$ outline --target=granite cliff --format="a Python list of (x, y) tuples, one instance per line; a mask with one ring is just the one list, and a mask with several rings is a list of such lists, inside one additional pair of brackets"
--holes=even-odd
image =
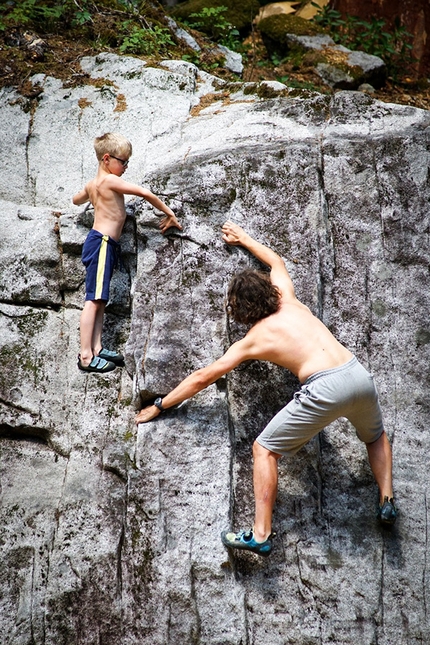
[[(1, 370), (0, 375), (0, 467), (1, 505), (0, 628), (4, 645), (235, 645), (338, 644), (418, 645), (430, 641), (428, 540), (429, 524), (429, 285), (429, 112), (375, 101), (362, 93), (298, 94), (279, 84), (227, 84), (178, 60), (153, 69), (136, 59), (103, 55), (80, 62), (90, 79), (86, 86), (65, 90), (55, 78), (35, 76), (31, 83), (42, 91), (32, 103), (11, 89), (0, 90), (2, 137), (0, 279)], [(229, 217), (283, 256), (300, 297), (376, 376), (394, 459), (394, 486), (401, 517), (392, 531), (381, 530), (376, 520), (377, 493), (364, 449), (345, 420), (332, 425), (290, 462), (282, 460), (275, 517), (276, 549), (268, 561), (249, 554), (229, 555), (218, 538), (222, 528), (247, 526), (252, 516), (251, 448), (254, 438), (267, 421), (291, 396), (298, 382), (284, 370), (266, 363), (247, 363), (179, 408), (144, 426), (134, 427), (134, 410), (155, 394), (164, 394), (191, 371), (218, 357), (244, 330), (227, 321), (223, 304), (228, 278), (241, 267), (259, 265), (244, 250), (223, 245), (219, 227)], [(84, 275), (79, 252), (92, 221), (91, 210), (71, 207), (71, 197), (96, 170), (92, 138), (112, 129), (130, 138), (135, 149), (125, 178), (148, 186), (175, 210), (185, 229), (161, 236), (151, 207), (131, 199), (122, 244), (124, 266), (116, 274), (107, 316), (105, 344), (125, 350), (126, 368), (102, 377), (78, 373), (76, 361)]]

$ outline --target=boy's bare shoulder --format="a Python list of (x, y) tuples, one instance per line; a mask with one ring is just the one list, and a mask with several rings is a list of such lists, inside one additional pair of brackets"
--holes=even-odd
[(129, 192), (129, 189), (133, 187), (133, 185), (119, 177), (113, 174), (107, 174), (100, 179), (97, 185), (99, 189), (111, 190), (123, 194)]

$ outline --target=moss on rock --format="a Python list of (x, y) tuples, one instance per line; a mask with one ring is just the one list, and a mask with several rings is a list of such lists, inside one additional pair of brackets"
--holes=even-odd
[(263, 19), (259, 22), (258, 27), (262, 34), (266, 34), (275, 40), (284, 41), (286, 34), (293, 34), (299, 36), (314, 36), (325, 32), (320, 26), (312, 22), (290, 14), (276, 14)]
[(292, 34), (298, 36), (315, 36), (326, 32), (321, 27), (312, 22), (290, 14), (276, 14), (263, 19), (258, 23), (258, 27), (262, 36), (263, 41), (270, 56), (274, 54), (284, 56), (292, 49), (301, 49), (299, 45), (290, 43), (287, 35)]

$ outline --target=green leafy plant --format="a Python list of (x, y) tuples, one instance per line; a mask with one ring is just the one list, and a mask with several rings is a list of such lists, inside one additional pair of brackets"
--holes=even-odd
[(21, 27), (34, 28), (43, 31), (48, 31), (61, 23), (68, 24), (82, 25), (91, 20), (91, 14), (86, 0), (58, 0), (55, 2), (48, 0), (20, 0), (20, 2), (4, 2), (0, 4), (0, 29), (3, 31), (8, 28)]
[(302, 89), (312, 91), (320, 91), (315, 85), (314, 83), (307, 81), (299, 81), (286, 75), (286, 76), (277, 77), (277, 81), (282, 83), (292, 88), (297, 89)]
[(217, 7), (204, 7), (200, 12), (190, 14), (189, 18), (196, 19), (186, 24), (192, 28), (202, 30), (210, 35), (214, 40), (227, 47), (233, 50), (237, 49), (239, 45), (239, 32), (234, 25), (229, 22), (223, 14), (228, 11), (228, 7), (223, 6)]
[(200, 56), (198, 52), (194, 52), (193, 54), (183, 54), (181, 58), (183, 60), (190, 63), (194, 64), (197, 66), (201, 65), (200, 64)]
[[(412, 64), (415, 60), (411, 53), (412, 47), (411, 41), (413, 37), (401, 24), (399, 18), (395, 18), (393, 30), (388, 31), (384, 19), (373, 18), (369, 21), (363, 20), (355, 16), (348, 16), (344, 20), (339, 12), (326, 6), (315, 16), (314, 21), (321, 26), (327, 29), (334, 41), (351, 49), (360, 50), (379, 57), (385, 62), (389, 76), (396, 80), (405, 72), (405, 66)], [(314, 6), (319, 6), (313, 3)]]
[(124, 35), (121, 44), (119, 48), (121, 53), (125, 53), (143, 55), (152, 55), (156, 53), (164, 53), (168, 51), (169, 46), (174, 46), (175, 44), (172, 38), (170, 31), (166, 28), (156, 25), (151, 28), (147, 28), (138, 26), (131, 20), (127, 20), (122, 23), (122, 32)]

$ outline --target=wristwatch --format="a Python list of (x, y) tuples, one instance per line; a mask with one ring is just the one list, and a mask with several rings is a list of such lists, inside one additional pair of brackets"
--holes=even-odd
[(165, 410), (165, 409), (162, 404), (162, 399), (163, 398), (159, 397), (155, 399), (154, 404), (160, 411), (160, 412), (164, 412)]

